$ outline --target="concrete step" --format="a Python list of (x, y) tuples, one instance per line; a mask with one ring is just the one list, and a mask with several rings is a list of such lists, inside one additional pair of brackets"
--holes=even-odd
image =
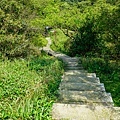
[(81, 62), (79, 61), (75, 62), (77, 61), (69, 61), (66, 63), (71, 64), (81, 64)]
[(43, 47), (43, 51), (45, 51), (48, 55), (55, 56), (55, 52), (48, 47)]
[(65, 82), (69, 82), (73, 83), (71, 82), (76, 83), (92, 83), (90, 84), (95, 83), (100, 83), (100, 81), (98, 77), (91, 77), (83, 76), (69, 75), (63, 75), (62, 78), (62, 80), (60, 81)]
[(82, 64), (81, 64), (77, 62), (70, 62), (66, 63), (66, 66), (71, 67), (82, 67)]
[(79, 62), (80, 61), (79, 58), (75, 57), (69, 57), (71, 58), (66, 58), (66, 61), (71, 62)]
[(100, 84), (96, 83), (91, 83), (93, 84), (89, 83), (75, 83), (65, 82), (61, 82), (60, 87), (59, 86), (60, 90), (66, 90), (79, 91), (102, 91), (100, 92), (105, 91), (105, 88), (103, 83)]
[(113, 110), (111, 120), (120, 120), (120, 107), (113, 107), (114, 112)]
[(83, 73), (87, 73), (87, 71), (85, 70), (65, 70), (65, 73), (67, 73), (73, 74), (74, 73), (78, 74), (81, 73), (79, 74)]
[[(52, 109), (52, 119), (55, 120), (120, 120), (120, 115), (118, 111), (115, 111), (115, 109), (111, 107), (103, 106), (98, 106), (84, 105), (72, 104), (68, 104), (54, 103)], [(120, 108), (119, 109), (120, 111)]]
[(70, 57), (66, 55), (61, 53), (55, 52), (56, 53), (55, 57), (57, 57), (57, 58), (65, 60), (66, 58), (70, 58)]
[(75, 63), (81, 64), (81, 62), (78, 58), (78, 60), (71, 60), (73, 59), (69, 60), (67, 58), (68, 64)]
[(64, 57), (64, 62), (69, 64), (70, 63), (75, 62), (80, 63), (79, 58), (75, 58), (67, 57), (65, 59)]
[(88, 73), (87, 71), (83, 70), (66, 70), (64, 73), (64, 75), (74, 75), (79, 76), (77, 75), (82, 76), (95, 77), (96, 77), (96, 74), (94, 73)]
[(74, 91), (66, 90), (63, 90), (59, 91), (60, 96), (59, 97), (61, 102), (66, 103), (85, 103), (83, 104), (88, 103), (102, 104), (105, 105), (113, 105), (113, 101), (110, 93), (103, 92), (97, 91), (98, 92), (90, 91)]
[(83, 70), (83, 67), (82, 66), (78, 67), (80, 66), (66, 66), (65, 69), (68, 70)]

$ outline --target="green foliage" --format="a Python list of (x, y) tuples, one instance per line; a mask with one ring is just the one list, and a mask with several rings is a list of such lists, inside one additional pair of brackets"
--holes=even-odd
[[(86, 56), (90, 53), (96, 55), (96, 54), (100, 56), (100, 54), (105, 55), (109, 55), (111, 59), (112, 58), (119, 59), (119, 48), (118, 48), (120, 44), (119, 39), (119, 32), (120, 34), (119, 27), (119, 22), (118, 22), (120, 17), (119, 16), (119, 7), (117, 6), (111, 5), (107, 3), (104, 1), (99, 1), (95, 3), (94, 2), (94, 6), (90, 6), (90, 5), (85, 8), (80, 12), (77, 12), (79, 17), (78, 17), (74, 15), (70, 18), (71, 21), (70, 22), (71, 24), (69, 28), (77, 32), (76, 33), (73, 38), (66, 42), (67, 43), (69, 44), (69, 48), (67, 48), (71, 55), (73, 56), (77, 55), (75, 54), (81, 55), (81, 54)], [(71, 26), (72, 24), (74, 27)], [(67, 20), (69, 21), (69, 19)], [(77, 24), (74, 24), (75, 23)]]
[[(90, 56), (99, 56), (103, 58), (91, 58), (87, 57), (82, 60), (85, 67), (87, 69), (91, 72), (97, 72), (98, 76), (101, 78), (101, 82), (105, 83), (106, 89), (109, 92), (111, 92), (116, 106), (120, 106), (120, 98), (119, 94), (120, 92), (119, 85), (120, 87), (119, 80), (120, 79), (119, 72), (119, 64), (115, 64), (119, 62), (120, 46), (120, 13), (120, 2), (116, 0), (60, 0), (2, 0), (0, 2), (0, 70), (0, 119), (18, 119), (25, 120), (23, 119), (47, 120), (51, 120), (50, 113), (51, 107), (54, 100), (57, 94), (57, 89), (61, 78), (60, 77), (63, 73), (63, 67), (61, 62), (53, 58), (54, 57), (42, 56), (38, 57), (40, 54), (38, 47), (42, 47), (46, 45), (46, 41), (44, 37), (44, 30), (45, 26), (50, 26), (56, 30), (56, 37), (52, 32), (50, 36), (53, 41), (52, 48), (57, 51), (61, 51), (65, 53), (69, 54), (73, 56), (77, 55)], [(29, 58), (29, 60), (22, 59), (20, 58)], [(110, 59), (115, 61), (115, 63), (110, 61)], [(29, 57), (35, 55), (32, 59)], [(9, 58), (11, 60), (6, 60), (5, 58)]]
[(26, 56), (29, 48), (29, 44), (27, 40), (26, 43), (24, 41), (22, 36), (20, 34), (19, 36), (17, 35), (18, 36), (13, 35), (9, 35), (7, 36), (3, 35), (1, 36), (0, 37), (0, 50), (3, 54), (5, 56), (9, 58), (10, 57), (22, 57)]
[(42, 120), (44, 119), (49, 120), (51, 119), (50, 112), (52, 104), (56, 97), (55, 95), (57, 94), (56, 90), (58, 89), (58, 85), (60, 81), (63, 70), (62, 63), (54, 58), (44, 55), (39, 57), (34, 57), (30, 59), (27, 61), (23, 59), (24, 60), (5, 61), (1, 61), (0, 64), (0, 115), (0, 119), (20, 119), (24, 120), (27, 119), (35, 119)]
[(68, 38), (60, 29), (55, 29), (55, 31), (54, 29), (55, 33), (50, 33), (50, 35), (52, 39), (52, 43), (51, 48), (56, 51), (60, 51), (65, 52), (65, 48), (64, 45), (66, 41)]
[(80, 53), (82, 55), (84, 55), (88, 52), (93, 52), (95, 53), (97, 49), (98, 51), (98, 45), (100, 42), (101, 41), (96, 39), (97, 37), (96, 33), (97, 34), (95, 31), (92, 31), (93, 23), (88, 23), (88, 22), (83, 26), (85, 27), (81, 27), (78, 31), (78, 33), (75, 37), (73, 42), (71, 42), (70, 53), (73, 57), (75, 54), (79, 54)]
[(32, 38), (31, 43), (35, 45), (33, 46), (42, 47), (47, 45), (47, 40), (45, 39), (46, 38), (41, 35), (41, 34), (37, 34), (39, 35), (36, 35)]
[(27, 27), (25, 23), (25, 19), (22, 18), (25, 17), (26, 13), (25, 14), (26, 10), (25, 12), (26, 9), (24, 5), (23, 4), (23, 3), (18, 2), (15, 0), (10, 0), (12, 1), (6, 0), (2, 0), (0, 3), (0, 12), (2, 13), (0, 17), (1, 24), (0, 25), (1, 26), (0, 33), (7, 34), (16, 34), (16, 33), (20, 34), (25, 32), (26, 28)]
[[(35, 58), (33, 58), (29, 64), (29, 68), (30, 66), (31, 70), (35, 70), (41, 77), (41, 73), (44, 74), (45, 74), (45, 81), (42, 81), (46, 84), (47, 82), (47, 86), (49, 90), (50, 91), (46, 91), (47, 94), (50, 95), (55, 95), (56, 93), (55, 89), (56, 90), (57, 90), (59, 83), (61, 79), (59, 78), (62, 76), (60, 76), (63, 72), (63, 67), (62, 62), (61, 62), (49, 57), (44, 57), (40, 59), (37, 57)], [(56, 72), (59, 72), (59, 74), (56, 74)], [(53, 78), (54, 75), (54, 80)]]
[(98, 74), (96, 75), (99, 76), (101, 83), (104, 83), (105, 85), (106, 91), (111, 93), (112, 95), (112, 96), (115, 106), (120, 106), (120, 96), (119, 92), (120, 92), (119, 88), (120, 84), (120, 77), (119, 73), (120, 69), (120, 65), (119, 61), (117, 64), (115, 61), (111, 61), (103, 59), (104, 58), (98, 58), (88, 57), (86, 58), (82, 58), (81, 61), (82, 59), (82, 63), (85, 69), (86, 69), (90, 72), (94, 72)]
[(31, 44), (27, 39), (25, 42), (24, 37), (25, 36), (19, 35), (10, 35), (6, 36), (2, 35), (1, 37), (0, 35), (0, 51), (3, 57), (10, 59), (19, 58), (25, 58), (30, 56), (31, 55), (38, 55), (36, 56), (40, 55), (40, 53), (39, 49), (31, 45)]
[[(119, 11), (119, 4), (118, 0), (114, 1), (96, 0), (84, 0), (86, 1), (80, 0), (81, 1), (77, 0), (76, 1), (72, 0), (70, 4), (68, 3), (71, 1), (65, 1), (43, 0), (23, 1), (18, 2), (15, 0), (10, 1), (6, 0), (4, 1), (2, 0), (0, 6), (1, 7), (0, 11), (1, 15), (0, 18), (1, 34), (14, 34), (23, 35), (25, 40), (31, 40), (31, 42), (35, 45), (39, 46), (43, 46), (47, 43), (45, 42), (44, 41), (44, 37), (40, 34), (44, 34), (44, 30), (45, 26), (51, 26), (54, 28), (59, 27), (60, 29), (64, 29), (71, 30), (75, 32), (74, 36), (70, 36), (68, 34), (64, 34), (70, 37), (66, 42), (61, 43), (62, 48), (60, 47), (60, 49), (64, 49), (64, 51), (70, 51), (71, 56), (75, 56), (77, 54), (88, 55), (90, 51), (91, 54), (95, 53), (96, 54), (94, 51), (97, 51), (99, 56), (101, 54), (107, 55), (108, 53), (111, 58), (118, 59), (119, 57), (119, 51), (120, 46), (119, 37), (119, 21), (120, 16)], [(69, 45), (66, 49), (65, 45), (66, 43)]]
[[(36, 39), (35, 37), (33, 38), (33, 36), (39, 36), (38, 38), (39, 39), (38, 41), (40, 42), (36, 42), (35, 45), (38, 44), (37, 46), (41, 46), (45, 45), (41, 33), (39, 33), (37, 29), (34, 29), (30, 24), (31, 19), (32, 19), (37, 16), (36, 15), (32, 10), (33, 6), (31, 2), (31, 0), (26, 1), (22, 1), (22, 0), (18, 2), (17, 0), (4, 0), (0, 1), (0, 51), (4, 56), (9, 58), (18, 57), (26, 57), (30, 54), (31, 50), (35, 52), (33, 49), (35, 47), (31, 48), (32, 46), (30, 40), (33, 39), (31, 38)], [(34, 40), (36, 41), (38, 40)], [(35, 10), (36, 12), (36, 9)]]

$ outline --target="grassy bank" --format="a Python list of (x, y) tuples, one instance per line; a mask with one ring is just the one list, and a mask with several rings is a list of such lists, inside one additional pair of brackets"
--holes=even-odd
[(0, 119), (21, 120), (32, 120), (30, 119), (39, 120), (50, 120), (51, 118), (50, 114), (52, 103), (56, 100), (57, 90), (63, 71), (62, 63), (56, 59), (52, 57), (48, 56), (44, 54), (39, 57), (32, 57), (28, 60), (22, 59), (23, 60), (18, 59), (10, 61), (11, 60), (1, 60), (0, 63), (0, 114)]

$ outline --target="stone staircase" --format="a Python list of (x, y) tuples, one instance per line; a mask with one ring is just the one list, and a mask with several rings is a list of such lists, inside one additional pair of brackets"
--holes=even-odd
[(52, 111), (52, 116), (53, 120), (120, 120), (120, 108), (118, 107), (114, 107), (113, 101), (110, 93), (106, 93), (105, 88), (103, 83), (100, 83), (100, 81), (98, 77), (97, 78), (95, 73), (89, 73), (83, 69), (82, 64), (81, 64), (79, 59), (74, 57), (70, 57), (64, 54), (56, 52), (50, 49), (51, 40), (48, 37), (48, 43), (47, 47), (45, 47), (42, 49), (50, 55), (57, 57), (57, 58), (62, 60), (66, 65), (65, 67), (65, 71), (62, 77), (62, 79), (59, 88), (59, 97), (57, 102), (53, 104)]

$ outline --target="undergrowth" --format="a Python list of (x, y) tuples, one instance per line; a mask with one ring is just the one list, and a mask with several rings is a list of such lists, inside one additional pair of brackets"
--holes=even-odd
[(105, 84), (106, 91), (111, 93), (112, 95), (112, 96), (115, 106), (120, 106), (120, 63), (115, 61), (106, 60), (102, 58), (95, 58), (91, 57), (88, 57), (80, 59), (82, 60), (82, 65), (83, 63), (84, 68), (88, 70), (88, 72), (95, 72), (100, 79), (100, 82)]
[(67, 41), (68, 37), (59, 29), (55, 29), (55, 33), (49, 33), (52, 40), (52, 43), (51, 48), (55, 51), (59, 51), (65, 53), (66, 53), (65, 46), (66, 48), (65, 43)]
[(51, 120), (51, 116), (50, 113), (52, 104), (56, 99), (58, 86), (61, 79), (61, 74), (62, 76), (63, 70), (62, 63), (53, 57), (48, 56), (44, 54), (38, 57), (32, 57), (29, 59), (15, 59), (11, 61), (12, 60), (1, 60), (0, 63), (0, 119), (5, 120)]

